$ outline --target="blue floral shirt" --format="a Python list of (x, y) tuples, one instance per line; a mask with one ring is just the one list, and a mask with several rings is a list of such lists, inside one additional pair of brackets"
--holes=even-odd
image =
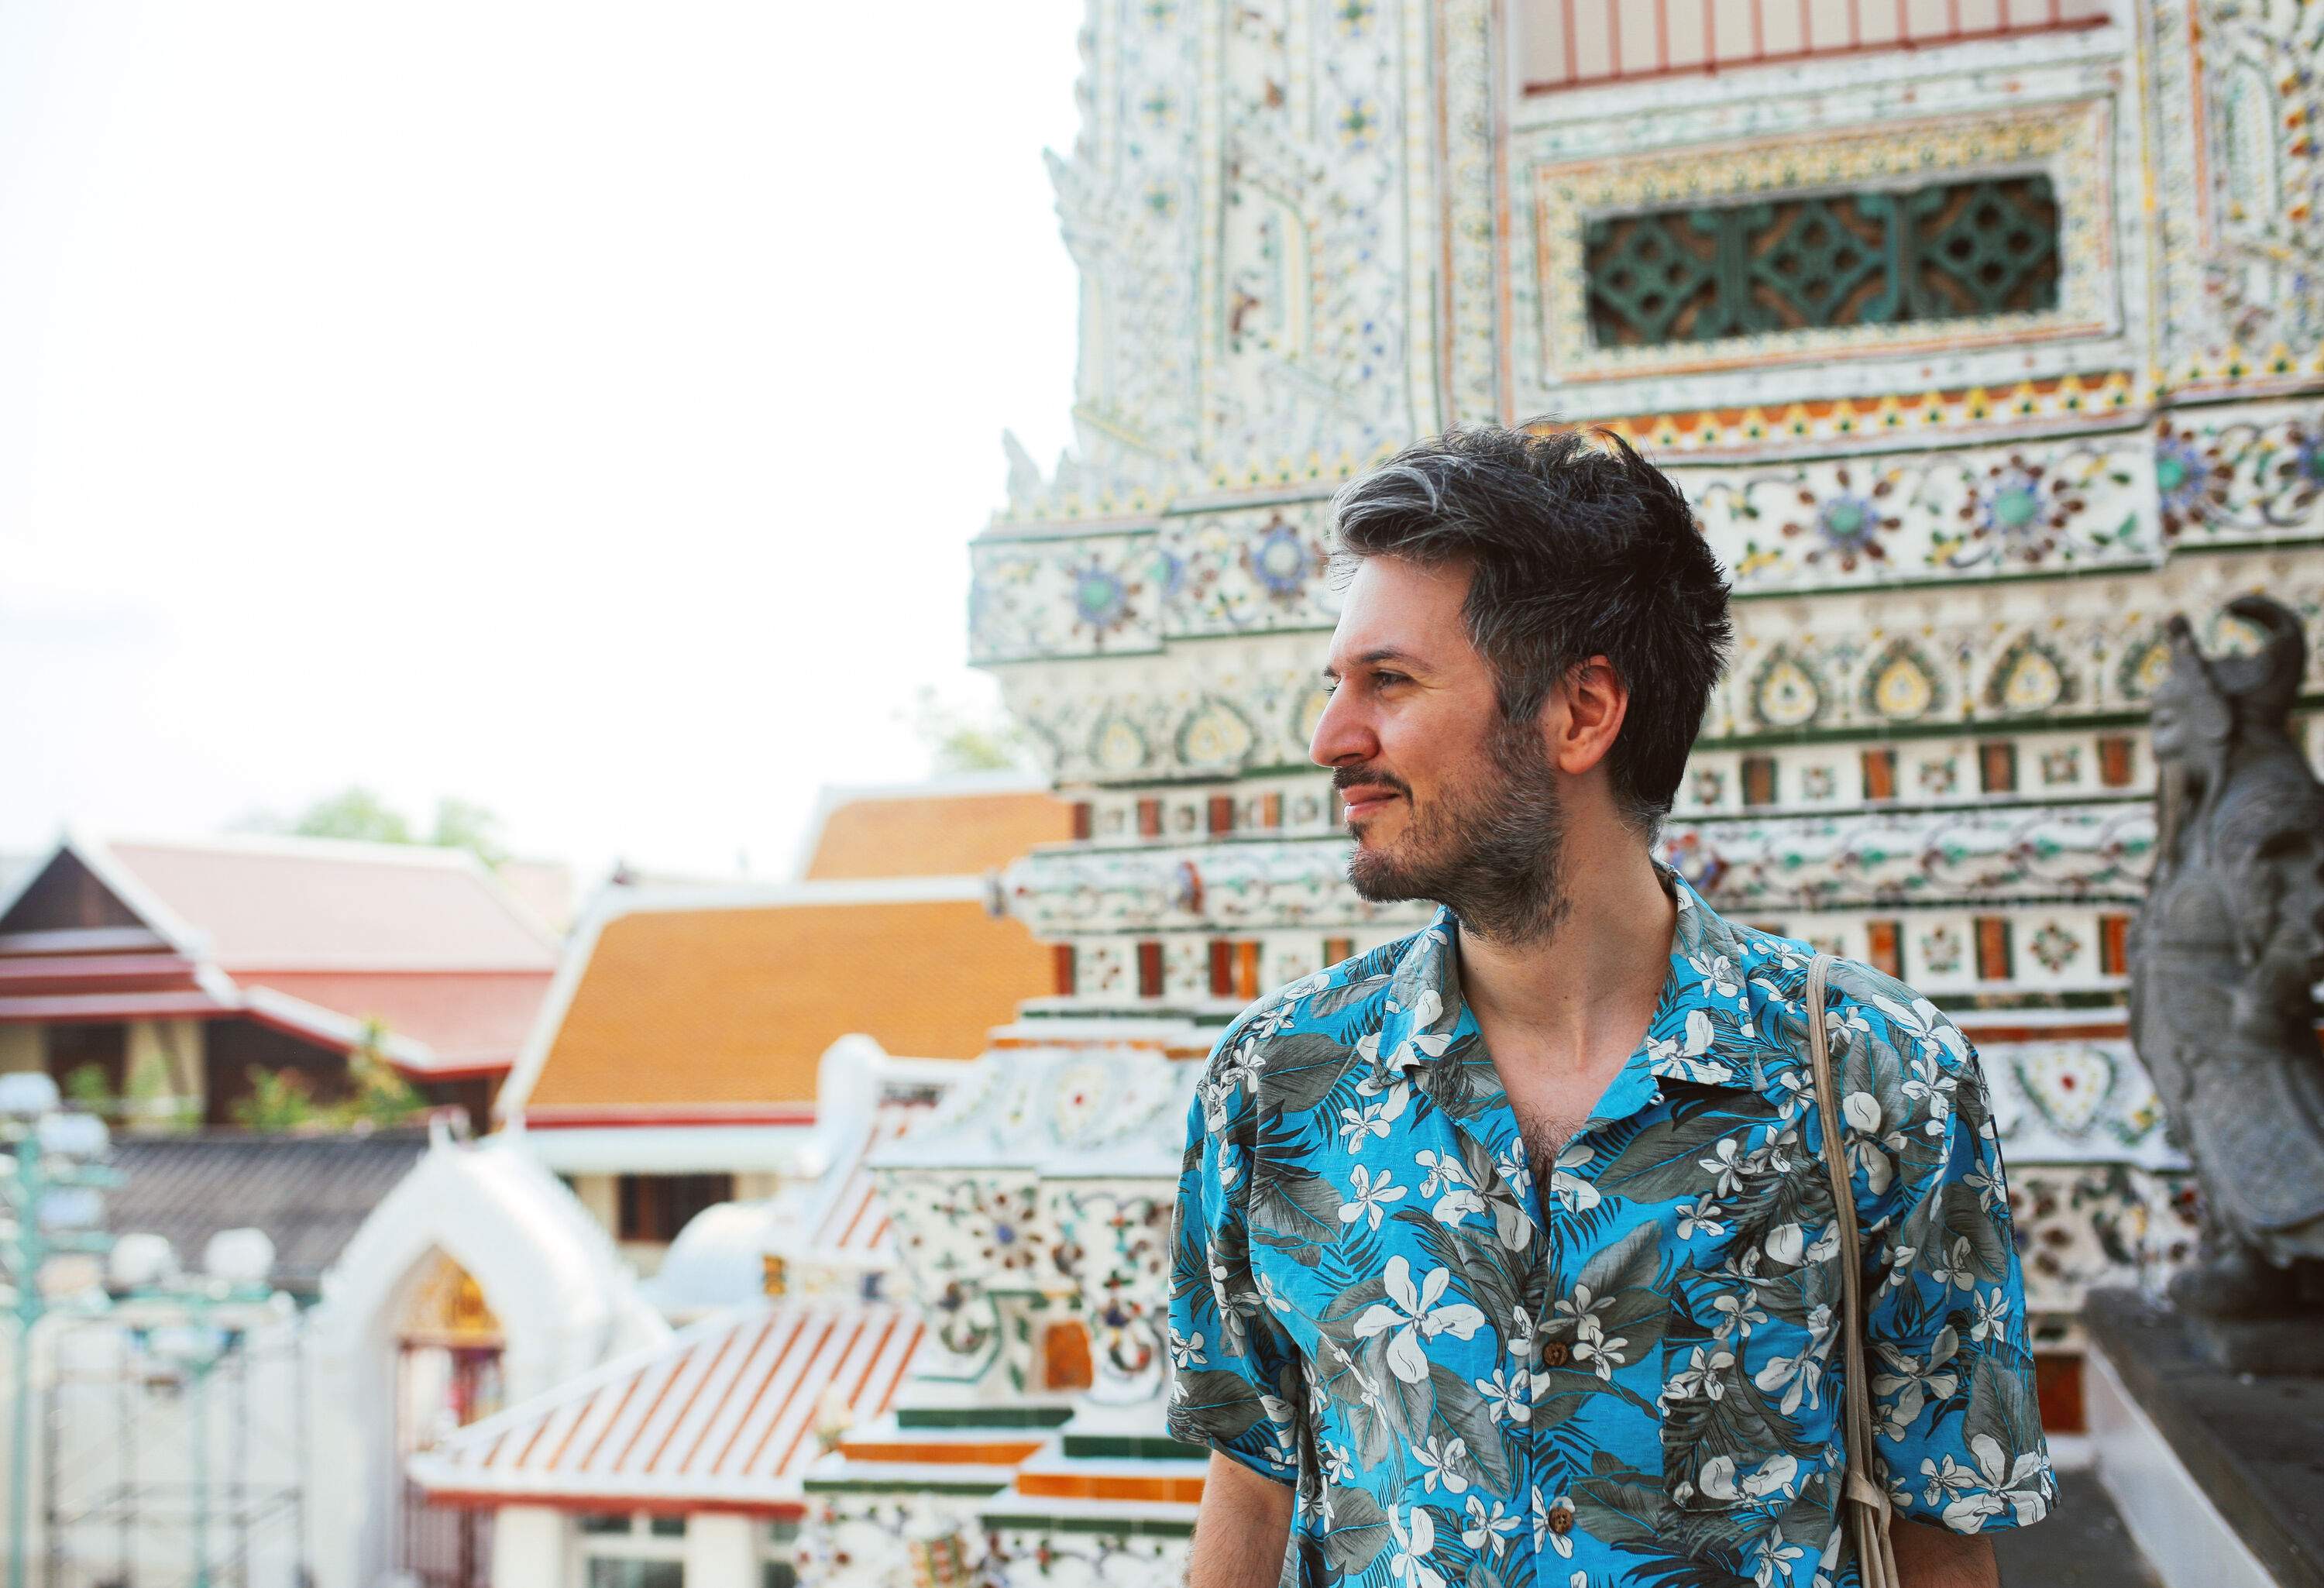
[[(1669, 975), (1646, 1039), (1554, 1163), (1534, 1164), (1459, 986), (1453, 918), (1277, 991), (1244, 1013), (1216, 1047), (1190, 1113), (1173, 1255), (1170, 1429), (1298, 1490), (1286, 1580), (1387, 1588), (1838, 1587), (1858, 1582), (1840, 1519), (1842, 1280), (1802, 1001), (1812, 953), (1800, 944), (1729, 924), (1665, 871), (1678, 909)], [(1999, 1152), (1976, 1056), (1949, 1020), (1906, 987), (1858, 964), (1834, 962), (1827, 1015), (1863, 1240), (1876, 1463), (1900, 1515), (1967, 1533), (2040, 1520), (2053, 1501)]]

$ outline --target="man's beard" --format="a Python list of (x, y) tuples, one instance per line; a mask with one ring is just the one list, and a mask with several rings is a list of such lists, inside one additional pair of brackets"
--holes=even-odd
[(1406, 829), (1389, 847), (1358, 847), (1349, 863), (1348, 878), (1360, 896), (1372, 902), (1429, 900), (1450, 907), (1467, 932), (1513, 945), (1549, 939), (1571, 909), (1561, 875), (1565, 821), (1551, 769), (1533, 725), (1502, 723), (1489, 741), (1490, 775), (1472, 780), (1461, 792), (1443, 794), (1424, 811), (1403, 781), (1361, 768), (1342, 768), (1334, 773), (1335, 787), (1386, 782), (1406, 799)]

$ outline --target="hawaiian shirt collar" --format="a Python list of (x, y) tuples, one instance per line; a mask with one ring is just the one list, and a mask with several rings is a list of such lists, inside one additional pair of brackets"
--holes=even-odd
[[(1769, 1084), (1767, 1048), (1738, 1043), (1730, 1022), (1711, 1020), (1707, 1007), (1715, 999), (1748, 1006), (1746, 986), (1755, 974), (1797, 956), (1776, 940), (1738, 930), (1711, 909), (1676, 871), (1656, 861), (1655, 872), (1677, 909), (1667, 976), (1643, 1047), (1628, 1066), (1654, 1078), (1757, 1091)], [(1379, 1084), (1401, 1071), (1425, 1072), (1464, 1034), (1476, 1029), (1459, 985), (1458, 918), (1442, 907), (1429, 925), (1411, 938), (1392, 974), (1380, 1030), (1358, 1044)], [(1751, 1032), (1748, 1014), (1740, 1029)]]

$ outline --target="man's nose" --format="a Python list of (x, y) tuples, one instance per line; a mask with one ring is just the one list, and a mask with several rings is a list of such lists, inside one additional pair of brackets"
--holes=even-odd
[(1373, 760), (1379, 744), (1351, 690), (1342, 688), (1333, 692), (1311, 737), (1310, 757), (1317, 764), (1327, 767)]

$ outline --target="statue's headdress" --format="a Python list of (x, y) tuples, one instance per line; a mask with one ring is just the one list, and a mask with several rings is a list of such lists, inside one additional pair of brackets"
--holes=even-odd
[(2249, 654), (2209, 659), (2210, 675), (2220, 693), (2235, 702), (2241, 724), (2282, 729), (2297, 698), (2307, 660), (2306, 641), (2297, 616), (2281, 603), (2264, 596), (2248, 595), (2229, 602), (2226, 613), (2260, 630), (2264, 639), (2259, 651)]

